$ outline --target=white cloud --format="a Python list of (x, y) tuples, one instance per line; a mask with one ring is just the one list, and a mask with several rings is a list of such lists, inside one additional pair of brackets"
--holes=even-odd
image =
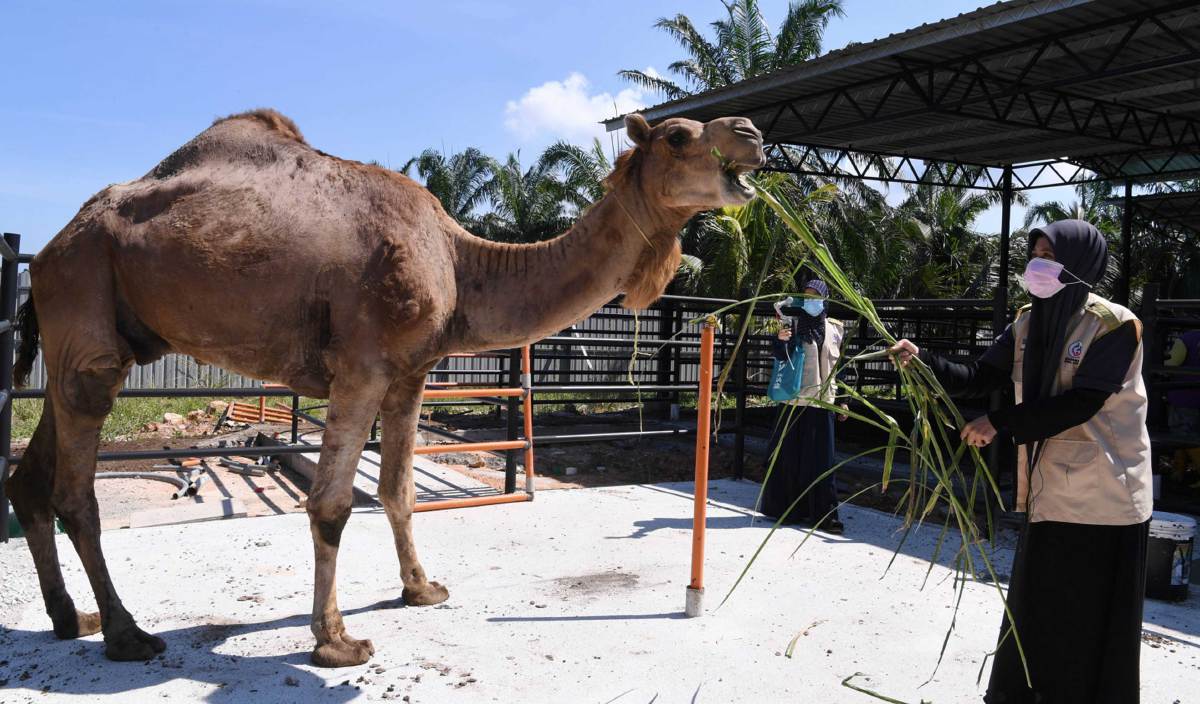
[[(589, 144), (594, 137), (603, 137), (605, 133), (601, 120), (644, 107), (650, 96), (637, 86), (624, 89), (614, 95), (608, 92), (591, 93), (589, 80), (579, 72), (572, 72), (565, 80), (547, 82), (528, 90), (520, 99), (507, 101), (505, 112), (505, 127), (525, 143), (547, 143), (560, 139)], [(645, 71), (652, 75), (659, 75), (651, 68)]]

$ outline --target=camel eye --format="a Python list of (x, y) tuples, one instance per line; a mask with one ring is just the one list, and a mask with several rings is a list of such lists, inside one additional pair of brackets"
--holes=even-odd
[(677, 130), (667, 135), (667, 141), (670, 146), (676, 148), (684, 146), (689, 140), (689, 135), (683, 130)]

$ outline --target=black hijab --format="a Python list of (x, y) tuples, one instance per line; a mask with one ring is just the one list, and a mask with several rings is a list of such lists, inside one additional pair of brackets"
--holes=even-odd
[[(826, 306), (818, 316), (812, 316), (802, 310), (797, 313), (794, 319), (794, 337), (797, 342), (813, 342), (819, 349), (823, 344), (825, 339), (827, 310)], [(829, 290), (826, 283), (818, 279), (813, 279), (804, 284), (803, 290), (811, 288), (817, 291), (824, 298), (828, 298)], [(801, 306), (806, 301), (812, 299), (806, 298), (796, 299), (795, 305)]]
[[(1068, 325), (1071, 319), (1085, 304), (1090, 291), (1103, 276), (1107, 269), (1108, 252), (1106, 240), (1094, 226), (1081, 220), (1063, 220), (1029, 231), (1029, 256), (1033, 257), (1034, 245), (1039, 237), (1046, 237), (1053, 248), (1056, 261), (1062, 264), (1066, 271), (1060, 274), (1060, 281), (1068, 285), (1052, 297), (1045, 299), (1032, 297), (1032, 306), (1023, 364), (1023, 401), (1030, 401), (1049, 396), (1061, 363)], [(1088, 286), (1080, 284), (1066, 272), (1085, 282)]]

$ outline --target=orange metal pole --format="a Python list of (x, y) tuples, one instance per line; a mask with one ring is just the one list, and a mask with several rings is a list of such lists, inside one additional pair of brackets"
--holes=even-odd
[(524, 389), (516, 388), (484, 389), (425, 389), (424, 394), (424, 399), (459, 398), (498, 397), (520, 396), (525, 393)]
[(506, 441), (493, 441), (470, 443), (455, 443), (440, 445), (431, 445), (415, 447), (413, 451), (414, 455), (423, 455), (472, 451), (490, 451), (520, 449), (527, 448), (528, 444), (525, 440)]
[(710, 434), (711, 403), (713, 372), (713, 352), (716, 323), (715, 317), (709, 316), (703, 324), (701, 338), (700, 374), (698, 388), (697, 421), (695, 456), (694, 506), (692, 541), (691, 579), (686, 593), (685, 614), (690, 617), (700, 616), (703, 611), (703, 570)]
[(260, 396), (258, 406), (258, 419), (259, 423), (265, 422), (265, 418), (266, 400), (265, 396)]
[(531, 499), (534, 492), (534, 446), (533, 423), (532, 380), (531, 347), (525, 346), (522, 350), (522, 359), (521, 363), (522, 371), (521, 383), (524, 394), (523, 399), (523, 409), (524, 431), (526, 444), (525, 453), (526, 492)]
[(414, 512), (419, 512), (490, 505), (529, 501), (532, 497), (528, 494), (522, 493), (504, 494), (494, 496), (478, 497), (463, 499), (454, 499), (416, 503), (413, 509)]

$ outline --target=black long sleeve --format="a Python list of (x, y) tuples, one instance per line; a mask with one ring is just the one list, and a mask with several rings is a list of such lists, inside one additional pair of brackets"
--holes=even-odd
[(980, 398), (1004, 387), (1009, 381), (1013, 362), (1014, 339), (1010, 325), (997, 338), (978, 360), (965, 364), (953, 362), (927, 350), (921, 350), (920, 359), (929, 366), (940, 383), (953, 396), (963, 398)]
[(1010, 381), (1010, 373), (981, 360), (963, 364), (950, 361), (934, 353), (923, 350), (920, 355), (921, 360), (929, 366), (938, 380), (950, 395), (959, 398), (976, 398), (985, 397)]
[(1110, 392), (1087, 388), (1073, 388), (1060, 394), (989, 412), (988, 418), (998, 430), (1009, 429), (1016, 444), (1023, 444), (1044, 440), (1086, 422), (1099, 412), (1110, 395)]

